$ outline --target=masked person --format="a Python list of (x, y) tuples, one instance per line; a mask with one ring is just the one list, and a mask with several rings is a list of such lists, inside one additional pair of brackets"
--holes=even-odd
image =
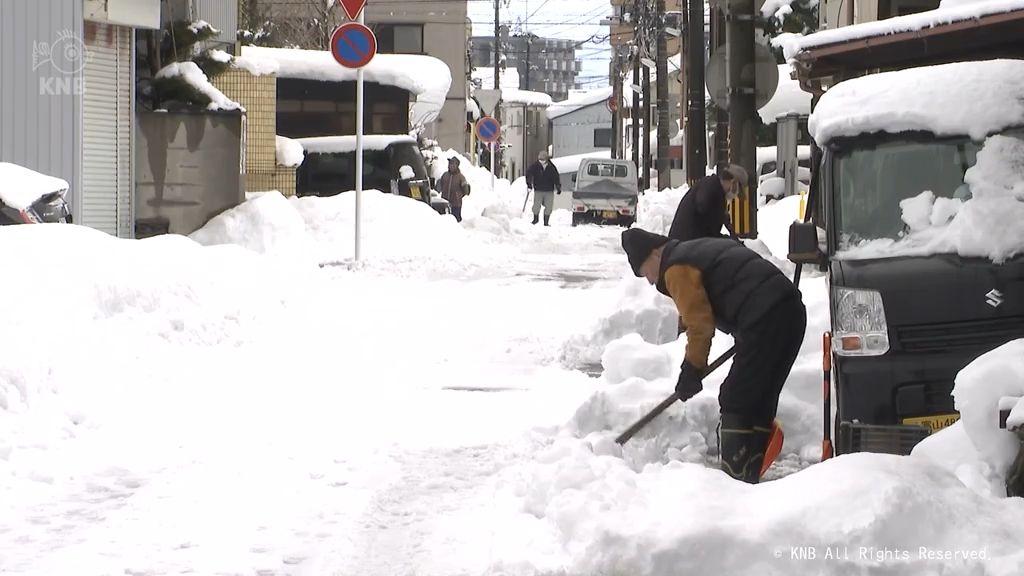
[(445, 172), (438, 181), (437, 188), (443, 198), (448, 201), (452, 214), (458, 222), (462, 221), (461, 211), (464, 197), (469, 195), (471, 190), (468, 182), (460, 170), (460, 161), (454, 157), (449, 160), (448, 171)]
[(734, 337), (736, 353), (719, 393), (721, 416), (720, 435), (721, 467), (729, 476), (750, 483), (758, 483), (775, 420), (780, 394), (801, 347), (806, 327), (806, 311), (799, 291), (777, 267), (740, 243), (726, 238), (704, 238), (683, 242), (633, 227), (622, 234), (622, 245), (634, 274), (645, 278), (661, 292), (672, 299), (686, 327), (687, 344), (676, 391), (684, 403), (702, 390), (701, 380), (708, 365), (711, 343), (716, 329)]
[(533, 225), (539, 222), (541, 206), (545, 209), (543, 220), (544, 226), (549, 226), (550, 215), (553, 209), (554, 193), (562, 194), (560, 175), (556, 167), (551, 163), (547, 151), (541, 151), (538, 156), (538, 161), (530, 166), (526, 174), (527, 187), (534, 190), (533, 217)]

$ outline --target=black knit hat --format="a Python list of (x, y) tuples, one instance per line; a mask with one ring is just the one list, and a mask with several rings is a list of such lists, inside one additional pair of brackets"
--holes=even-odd
[(669, 238), (661, 235), (652, 233), (642, 229), (636, 228), (630, 228), (622, 233), (622, 246), (627, 255), (629, 263), (635, 275), (638, 277), (642, 276), (640, 269), (643, 263), (654, 250), (662, 246), (668, 242)]

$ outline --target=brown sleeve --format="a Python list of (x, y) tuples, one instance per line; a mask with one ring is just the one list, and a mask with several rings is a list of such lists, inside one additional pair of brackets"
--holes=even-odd
[(713, 311), (704, 289), (701, 272), (696, 268), (686, 265), (673, 265), (665, 273), (665, 285), (679, 312), (681, 323), (686, 326), (687, 341), (685, 359), (698, 368), (703, 370), (707, 365), (710, 352), (711, 343), (715, 330)]

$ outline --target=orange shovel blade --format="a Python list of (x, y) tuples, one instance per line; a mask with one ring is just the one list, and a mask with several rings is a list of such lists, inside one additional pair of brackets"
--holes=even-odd
[(760, 473), (762, 478), (772, 464), (780, 454), (783, 445), (784, 437), (784, 433), (778, 420), (774, 420), (773, 424)]

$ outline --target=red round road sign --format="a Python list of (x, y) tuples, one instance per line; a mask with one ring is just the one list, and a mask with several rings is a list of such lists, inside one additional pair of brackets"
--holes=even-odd
[(613, 113), (617, 111), (618, 107), (614, 95), (606, 100), (606, 105), (609, 111)]
[(377, 41), (372, 31), (364, 25), (356, 22), (350, 22), (341, 25), (333, 32), (330, 42), (330, 49), (333, 56), (338, 63), (348, 68), (361, 68), (367, 65), (374, 57), (377, 51)]
[(477, 121), (476, 127), (476, 133), (478, 138), (485, 143), (493, 143), (500, 139), (501, 129), (500, 123), (494, 118), (490, 116), (486, 116)]

